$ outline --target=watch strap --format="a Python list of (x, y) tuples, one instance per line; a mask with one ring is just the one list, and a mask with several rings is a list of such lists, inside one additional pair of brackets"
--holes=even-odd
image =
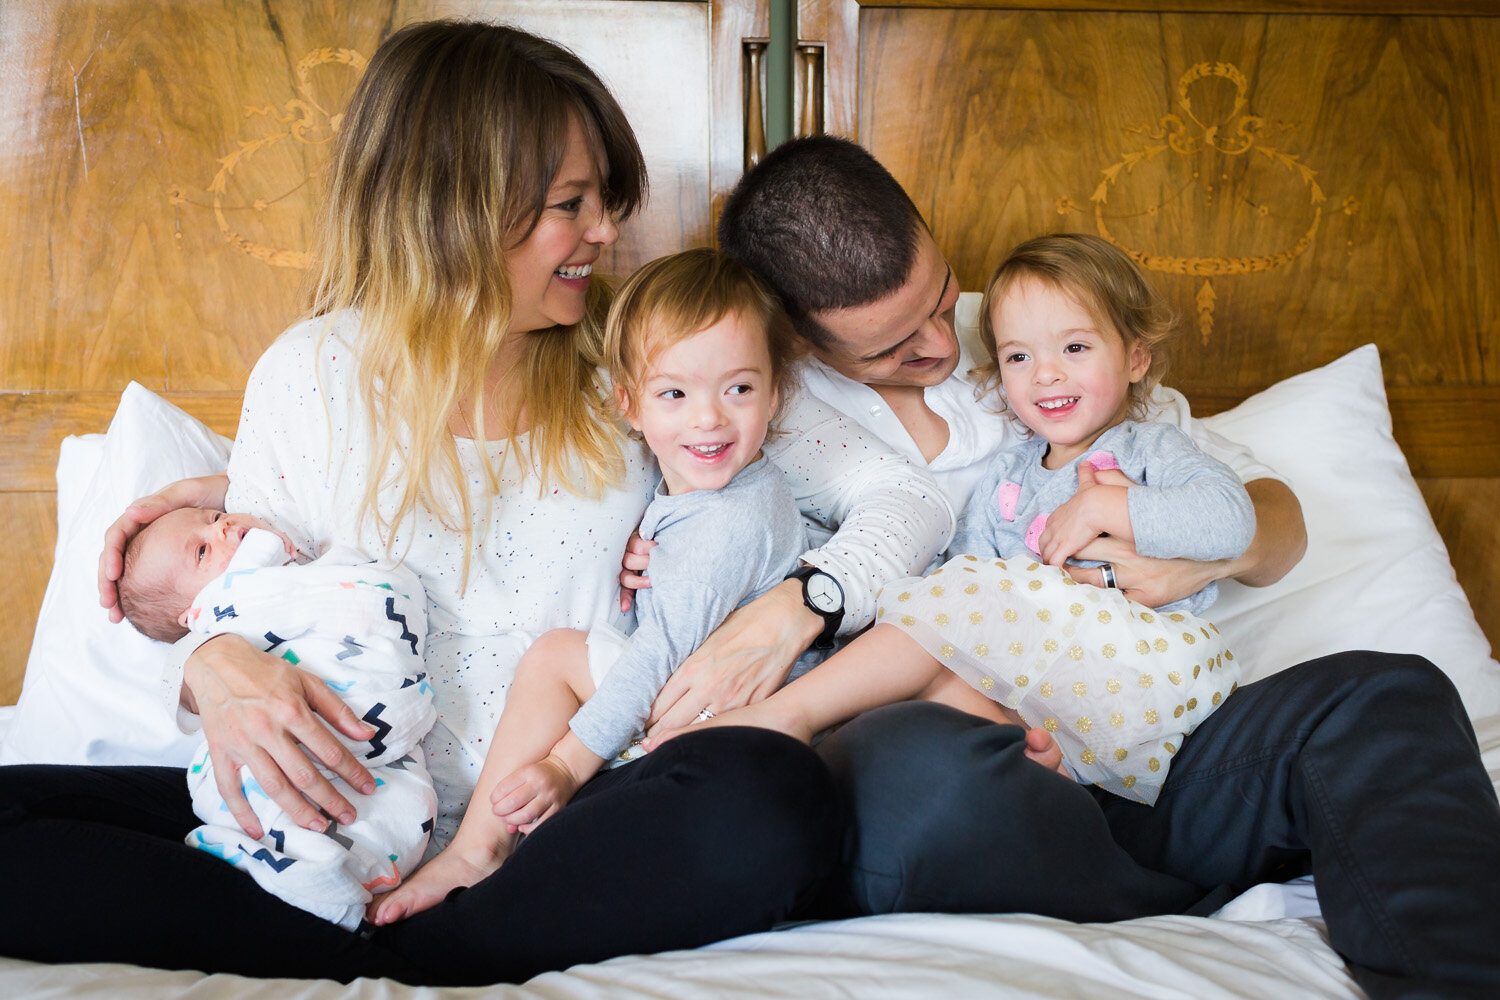
[[(814, 604), (808, 592), (809, 580), (815, 574), (827, 575), (831, 581), (833, 576), (815, 566), (801, 566), (787, 576), (787, 579), (797, 579), (801, 583), (804, 606), (824, 620), (824, 627), (812, 644), (811, 648), (823, 650), (833, 648), (835, 636), (844, 616), (843, 602), (836, 611), (824, 611)], [(838, 587), (842, 594), (842, 586)]]

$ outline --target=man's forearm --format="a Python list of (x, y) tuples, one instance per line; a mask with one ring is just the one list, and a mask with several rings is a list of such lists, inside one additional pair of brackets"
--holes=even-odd
[(1245, 484), (1255, 510), (1256, 530), (1251, 544), (1238, 559), (1230, 560), (1226, 576), (1248, 586), (1261, 587), (1276, 583), (1299, 562), (1306, 550), (1307, 536), (1300, 503), (1291, 489), (1281, 482), (1271, 479), (1257, 479)]

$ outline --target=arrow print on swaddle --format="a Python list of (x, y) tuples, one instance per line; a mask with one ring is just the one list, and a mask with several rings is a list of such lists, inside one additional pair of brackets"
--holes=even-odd
[(377, 728), (377, 733), (368, 741), (373, 749), (366, 755), (368, 760), (375, 758), (387, 750), (383, 740), (392, 730), (392, 726), (379, 717), (386, 707), (383, 703), (376, 703), (363, 716), (362, 720)]
[(278, 858), (267, 849), (262, 847), (249, 856), (266, 864), (279, 874), (297, 862), (297, 858), (289, 857)]
[(400, 639), (410, 643), (413, 655), (419, 655), (417, 644), (418, 636), (408, 629), (405, 615), (399, 614), (395, 611), (395, 597), (387, 597), (385, 605), (385, 613), (387, 618), (401, 627), (402, 631)]

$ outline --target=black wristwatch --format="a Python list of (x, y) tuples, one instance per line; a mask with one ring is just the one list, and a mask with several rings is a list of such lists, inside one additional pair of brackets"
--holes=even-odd
[(833, 648), (835, 635), (844, 617), (844, 592), (836, 579), (822, 570), (812, 566), (802, 566), (788, 575), (786, 579), (798, 579), (802, 586), (802, 596), (805, 606), (823, 619), (824, 627), (812, 644), (812, 648), (823, 650)]

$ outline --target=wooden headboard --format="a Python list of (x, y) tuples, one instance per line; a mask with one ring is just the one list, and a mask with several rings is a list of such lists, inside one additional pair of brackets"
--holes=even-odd
[[(1489, 61), (1500, 45), (1493, 0), (1417, 2), (1218, 0), (1215, 12), (1177, 13), (1199, 3), (800, 0), (797, 84), (799, 127), (854, 135), (894, 170), (926, 214), (964, 289), (978, 289), (999, 255), (1019, 238), (1046, 230), (1099, 229), (1141, 254), (1179, 306), (1195, 338), (1171, 377), (1206, 413), (1372, 339), (1382, 348), (1397, 430), (1487, 634), (1500, 640), (1500, 528), (1500, 166), (1500, 77)], [(393, 27), (446, 14), (506, 19), (571, 44), (615, 88), (640, 135), (650, 165), (653, 199), (602, 270), (619, 275), (657, 254), (709, 239), (715, 203), (739, 175), (756, 89), (744, 86), (768, 29), (767, 0), (353, 0), (337, 5), (271, 0), (256, 5), (206, 0), (7, 0), (0, 26), (5, 141), (0, 150), (0, 508), (15, 554), (0, 582), (0, 704), (15, 700), (55, 541), (53, 471), (63, 435), (104, 430), (124, 383), (134, 378), (232, 435), (248, 367), (302, 307), (310, 210), (337, 115), (368, 55)]]
[(713, 205), (742, 171), (744, 39), (768, 35), (767, 0), (351, 0), (333, 5), (280, 0), (249, 4), (225, 0), (6, 0), (0, 19), (0, 108), (0, 233), (0, 506), (14, 554), (0, 580), (0, 705), (15, 702), (55, 543), (54, 472), (62, 436), (105, 430), (123, 387), (133, 378), (232, 436), (248, 369), (268, 344), (304, 309), (308, 238), (320, 171), (351, 88), (380, 40), (403, 23), (440, 16), (480, 17), (517, 24), (573, 47), (613, 88), (638, 132), (650, 172), (652, 200), (599, 270), (622, 276), (647, 259), (711, 239)]
[(964, 290), (978, 290), (1009, 246), (1039, 232), (1077, 230), (1103, 233), (1136, 256), (1172, 298), (1186, 328), (1168, 380), (1190, 396), (1196, 412), (1215, 413), (1278, 380), (1373, 341), (1381, 351), (1396, 432), (1492, 645), (1500, 641), (1500, 291), (1500, 8), (1491, 0), (1195, 0), (802, 0), (799, 58), (821, 72), (826, 130), (855, 137), (891, 169), (922, 209)]

